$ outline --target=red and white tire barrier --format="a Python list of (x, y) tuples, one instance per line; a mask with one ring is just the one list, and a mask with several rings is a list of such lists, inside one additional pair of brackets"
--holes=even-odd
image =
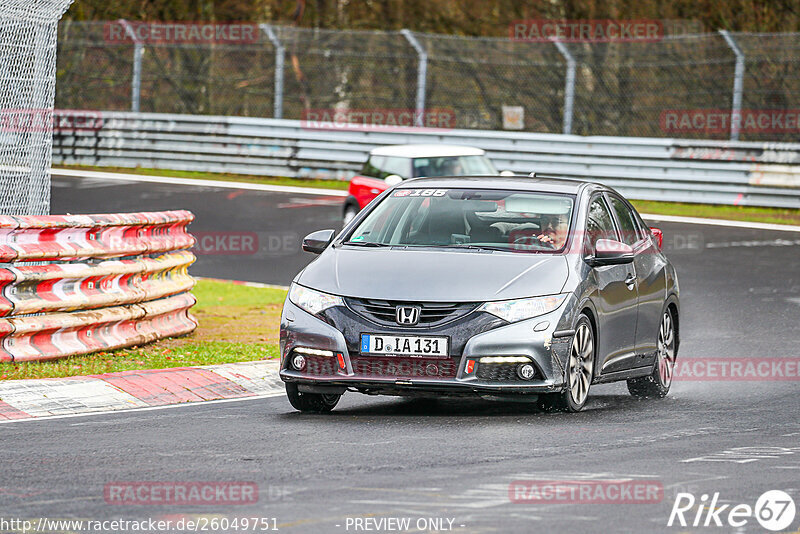
[(118, 260), (104, 260), (94, 264), (82, 263), (70, 263), (27, 266), (14, 266), (0, 270), (0, 287), (4, 288), (3, 297), (0, 301), (0, 316), (99, 308), (107, 306), (135, 303), (168, 296), (191, 290), (196, 283), (187, 271), (196, 258), (190, 251), (176, 251), (153, 257)]
[[(198, 325), (188, 312), (195, 300), (189, 292), (196, 283), (187, 270), (196, 257), (187, 250), (195, 240), (185, 229), (194, 217), (187, 210), (152, 213), (26, 217), (0, 216), (0, 262), (16, 262), (0, 270), (0, 361), (26, 361), (50, 359), (142, 344), (160, 338), (190, 333)], [(24, 265), (21, 261), (55, 261), (45, 265)]]
[(48, 216), (0, 216), (0, 262), (80, 259), (85, 258), (106, 258), (158, 253), (191, 248), (196, 240), (186, 232), (186, 227), (194, 218), (190, 211), (167, 211), (163, 212), (119, 214)]
[(0, 383), (0, 423), (24, 419), (85, 414), (226, 399), (256, 398), (283, 395), (284, 387), (278, 375), (279, 360), (270, 360), (209, 366), (121, 372), (81, 377), (56, 379), (14, 380)]
[(197, 323), (187, 310), (197, 301), (189, 292), (171, 297), (137, 304), (66, 313), (57, 313), (0, 319), (0, 332), (5, 332), (0, 349), (0, 361), (38, 361), (144, 344), (161, 338), (188, 334), (196, 328)]

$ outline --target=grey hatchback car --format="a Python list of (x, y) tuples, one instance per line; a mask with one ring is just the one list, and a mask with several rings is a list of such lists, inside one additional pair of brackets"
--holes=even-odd
[(292, 406), (301, 411), (329, 412), (347, 390), (370, 394), (434, 396), (477, 396), (489, 399), (535, 401), (548, 410), (581, 411), (592, 384), (626, 379), (631, 395), (664, 398), (670, 387), (679, 344), (679, 291), (676, 270), (661, 251), (661, 231), (647, 227), (631, 204), (611, 188), (590, 182), (545, 178), (415, 178), (387, 190), (335, 237), (333, 229), (314, 232), (303, 240), (304, 251), (321, 254), (293, 280), (283, 309), (280, 334), (281, 358), (280, 374)]

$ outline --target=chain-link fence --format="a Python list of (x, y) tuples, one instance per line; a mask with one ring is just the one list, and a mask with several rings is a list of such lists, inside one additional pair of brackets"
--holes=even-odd
[(309, 110), (386, 110), (443, 109), (452, 112), (454, 128), (505, 129), (586, 135), (674, 137), (722, 139), (736, 138), (734, 123), (739, 124), (739, 139), (800, 141), (800, 34), (711, 33), (663, 37), (654, 41), (614, 42), (527, 42), (496, 38), (473, 38), (406, 32), (340, 31), (258, 25), (253, 39), (238, 43), (156, 42), (113, 41), (108, 38), (108, 23), (62, 22), (60, 29), (57, 108), (248, 116), (302, 119)]
[(27, 0), (4, 0), (0, 5), (0, 215), (40, 215), (49, 213), (50, 188), (49, 173), (51, 157), (53, 104), (55, 81), (55, 69), (56, 23), (72, 0), (41, 0), (32, 3)]

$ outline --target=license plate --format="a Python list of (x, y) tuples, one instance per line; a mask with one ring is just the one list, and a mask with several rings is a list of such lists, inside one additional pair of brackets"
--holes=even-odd
[(361, 354), (374, 354), (419, 357), (448, 357), (448, 339), (444, 337), (401, 336), (372, 334), (361, 334)]

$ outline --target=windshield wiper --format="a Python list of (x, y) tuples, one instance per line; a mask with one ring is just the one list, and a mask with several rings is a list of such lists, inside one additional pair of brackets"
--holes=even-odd
[(438, 248), (452, 248), (469, 250), (486, 251), (507, 251), (508, 249), (503, 247), (486, 245), (466, 244), (444, 244), (440, 245), (421, 245), (421, 247)]
[(340, 244), (362, 247), (381, 248), (385, 247), (398, 248), (455, 248), (464, 250), (489, 251), (511, 251), (507, 247), (470, 244), (445, 244), (439, 245), (427, 244), (421, 245), (399, 244), (391, 244), (376, 242), (345, 241)]
[(341, 244), (346, 245), (365, 247), (388, 247), (393, 246), (388, 244), (376, 242), (366, 242), (350, 241), (346, 241)]
[(448, 245), (448, 247), (455, 248), (467, 249), (476, 250), (501, 251), (508, 251), (508, 248), (499, 246), (486, 245), (468, 244), (455, 244), (451, 245)]

